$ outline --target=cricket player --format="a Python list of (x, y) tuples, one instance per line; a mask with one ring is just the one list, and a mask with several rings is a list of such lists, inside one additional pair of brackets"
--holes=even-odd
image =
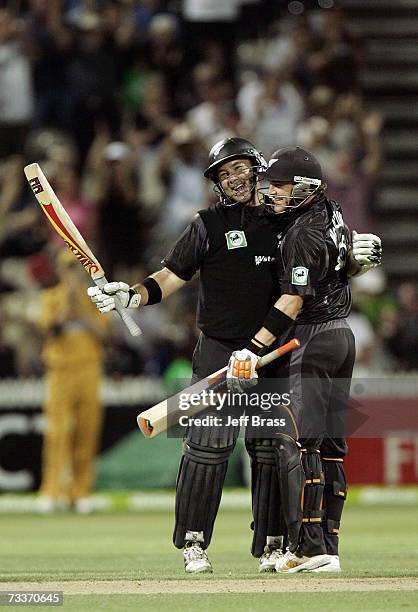
[[(257, 196), (255, 170), (265, 165), (263, 158), (251, 143), (241, 138), (228, 138), (217, 143), (211, 150), (205, 176), (213, 181), (218, 200), (214, 207), (200, 211), (163, 261), (164, 268), (130, 289), (126, 283), (109, 283), (102, 292), (97, 288), (89, 288), (89, 295), (102, 313), (114, 309), (114, 293), (118, 295), (126, 307), (155, 304), (181, 287), (200, 270), (200, 289), (197, 321), (201, 332), (193, 358), (193, 383), (204, 378), (227, 363), (232, 351), (246, 344), (262, 323), (266, 313), (279, 295), (274, 262), (278, 244), (276, 224), (281, 224), (281, 219), (266, 214)], [(183, 550), (186, 572), (212, 571), (206, 550), (210, 543), (220, 500), (229, 457), (234, 447), (239, 431), (238, 427), (224, 428), (221, 437), (207, 429), (190, 427), (187, 431), (177, 484), (174, 544)], [(274, 569), (281, 546), (284, 527), (280, 512), (279, 486), (275, 464), (275, 453), (270, 440), (246, 439), (246, 445), (252, 460), (254, 534), (252, 548), (253, 555), (260, 558), (260, 570)]]
[[(163, 261), (164, 268), (130, 289), (126, 283), (110, 283), (101, 291), (93, 286), (88, 293), (102, 313), (114, 308), (114, 293), (118, 295), (126, 307), (155, 304), (180, 288), (200, 270), (200, 287), (198, 309), (198, 326), (201, 332), (193, 357), (193, 383), (204, 378), (227, 364), (231, 352), (241, 347), (261, 325), (265, 314), (278, 296), (273, 261), (278, 243), (276, 225), (266, 214), (257, 197), (255, 169), (267, 164), (262, 156), (249, 141), (239, 138), (227, 138), (215, 144), (210, 153), (205, 176), (213, 181), (218, 201), (215, 206), (199, 212)], [(177, 482), (174, 539), (175, 547), (183, 549), (185, 569), (188, 573), (213, 571), (206, 550), (210, 543), (221, 496), (229, 458), (234, 448), (240, 427), (223, 427), (221, 435), (206, 428), (190, 426), (187, 431)], [(253, 555), (262, 556), (268, 536), (284, 531), (275, 524), (280, 520), (279, 490), (272, 449), (255, 448), (254, 441), (249, 441), (247, 446), (251, 456), (261, 455), (264, 461), (253, 468), (253, 477), (258, 469), (263, 472), (261, 498), (263, 502), (262, 508), (255, 501)], [(269, 520), (259, 520), (258, 512), (265, 511), (265, 503), (271, 509)]]
[(42, 481), (40, 490), (39, 511), (50, 512), (64, 504), (73, 503), (76, 511), (87, 514), (91, 509), (90, 495), (94, 474), (94, 462), (100, 437), (102, 418), (102, 409), (99, 394), (103, 365), (103, 346), (110, 323), (99, 315), (87, 298), (83, 284), (85, 274), (74, 255), (66, 249), (59, 252), (57, 259), (57, 269), (60, 281), (57, 286), (43, 290), (40, 326), (44, 334), (43, 358), (46, 372), (46, 399), (44, 407), (46, 427), (43, 451)]
[(362, 273), (381, 262), (381, 242), (376, 235), (355, 236), (354, 258), (352, 238), (344, 222), (339, 205), (325, 196), (326, 187), (320, 165), (312, 154), (298, 147), (288, 147), (275, 151), (267, 167), (259, 172), (269, 184), (265, 198), (266, 208), (283, 222), (275, 261), (281, 296), (268, 313), (261, 328), (245, 348), (232, 354), (228, 369), (229, 386), (234, 390), (243, 391), (257, 381), (256, 362), (276, 338), (284, 339), (287, 335), (296, 336), (301, 342), (301, 349), (290, 354), (288, 372), (292, 401), (291, 407), (300, 435), (299, 442), (277, 431), (273, 431), (283, 510), (289, 537), (288, 552), (275, 563), (277, 571), (287, 573), (303, 571), (339, 571), (338, 533), (346, 491), (346, 481), (342, 462), (347, 451), (343, 428), (339, 428), (342, 409), (347, 405), (355, 354), (354, 337), (346, 319), (350, 312), (351, 296), (348, 280), (350, 275)]

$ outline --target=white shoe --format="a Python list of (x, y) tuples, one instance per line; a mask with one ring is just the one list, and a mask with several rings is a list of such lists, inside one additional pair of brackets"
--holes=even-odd
[(41, 514), (50, 514), (55, 512), (57, 508), (57, 504), (55, 499), (51, 497), (47, 496), (41, 496), (36, 500), (35, 507), (35, 511)]
[(259, 560), (259, 573), (270, 572), (274, 572), (277, 564), (281, 564), (282, 560), (284, 556), (281, 549), (272, 549), (268, 546), (265, 546), (264, 551), (262, 555)]
[(65, 498), (55, 498), (48, 496), (40, 496), (35, 502), (35, 512), (42, 514), (51, 514), (55, 512), (62, 511), (68, 511), (70, 504), (69, 500)]
[(276, 564), (276, 571), (280, 573), (295, 573), (303, 571), (310, 571), (329, 564), (331, 560), (331, 555), (326, 554), (318, 555), (312, 557), (302, 556), (298, 556), (288, 550), (280, 562)]
[(94, 512), (96, 508), (95, 507), (93, 499), (89, 497), (82, 497), (74, 501), (74, 511), (78, 514), (90, 514)]
[(337, 572), (341, 572), (341, 568), (340, 564), (339, 557), (338, 555), (330, 555), (331, 559), (329, 563), (316, 568), (317, 569), (309, 570), (311, 573), (315, 573), (330, 572), (328, 573)]
[(213, 570), (206, 551), (202, 549), (199, 542), (195, 542), (190, 545), (186, 545), (183, 549), (184, 565), (186, 573), (212, 573)]

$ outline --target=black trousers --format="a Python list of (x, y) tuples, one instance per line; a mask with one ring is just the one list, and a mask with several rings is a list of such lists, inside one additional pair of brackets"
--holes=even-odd
[(342, 461), (348, 450), (345, 438), (348, 405), (351, 380), (355, 357), (355, 346), (354, 337), (346, 320), (336, 320), (319, 324), (296, 325), (292, 332), (301, 342), (301, 349), (291, 354), (287, 364), (292, 401), (292, 409), (299, 431), (299, 440), (303, 448), (302, 459), (306, 480), (304, 495), (304, 512), (300, 543), (300, 553), (309, 556), (325, 553), (338, 554), (338, 532), (346, 490), (345, 476)]

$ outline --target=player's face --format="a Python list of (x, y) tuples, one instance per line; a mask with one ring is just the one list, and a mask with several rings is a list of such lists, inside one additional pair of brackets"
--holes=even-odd
[(253, 199), (254, 192), (253, 177), (253, 172), (250, 159), (236, 159), (221, 165), (218, 171), (218, 176), (223, 190), (227, 197), (240, 204), (246, 204)]
[(268, 195), (272, 202), (272, 206), (275, 213), (280, 213), (284, 211), (289, 202), (293, 187), (293, 183), (269, 183)]

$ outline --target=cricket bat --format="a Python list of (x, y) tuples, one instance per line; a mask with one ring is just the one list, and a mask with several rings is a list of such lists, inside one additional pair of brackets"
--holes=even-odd
[[(33, 163), (26, 166), (24, 170), (27, 179), (39, 204), (51, 224), (67, 245), (71, 251), (88, 273), (93, 281), (99, 288), (103, 288), (108, 282), (103, 269), (99, 262), (92, 252), (54, 192), (38, 163)], [(133, 336), (139, 336), (142, 332), (140, 328), (123, 307), (115, 295), (116, 310)]]
[[(138, 415), (137, 420), (138, 426), (145, 437), (152, 438), (167, 430), (170, 419), (172, 423), (177, 413), (183, 414), (179, 408), (179, 396), (185, 393), (190, 394), (198, 394), (214, 385), (217, 387), (226, 381), (227, 365), (221, 369), (177, 394), (168, 399), (164, 400)], [(260, 358), (256, 367), (258, 369), (269, 364), (269, 363), (300, 346), (300, 341), (295, 338)], [(201, 405), (196, 406), (192, 406), (188, 409), (187, 416), (193, 416), (208, 406)]]

